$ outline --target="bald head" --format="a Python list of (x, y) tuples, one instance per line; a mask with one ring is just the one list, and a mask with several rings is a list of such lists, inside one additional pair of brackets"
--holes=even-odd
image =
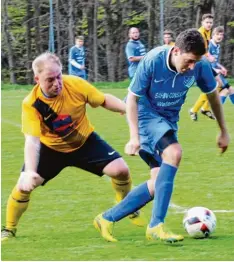
[(139, 29), (135, 27), (131, 27), (129, 30), (129, 39), (134, 40), (138, 40), (140, 38), (140, 34)]
[(62, 65), (60, 61), (59, 56), (58, 58), (55, 54), (48, 52), (44, 52), (46, 53), (43, 53), (37, 57), (35, 59), (32, 64), (32, 68), (35, 76), (41, 73), (48, 64), (54, 63), (58, 65), (62, 70)]

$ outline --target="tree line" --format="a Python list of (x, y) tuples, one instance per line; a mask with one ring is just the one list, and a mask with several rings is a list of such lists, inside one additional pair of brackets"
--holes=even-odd
[[(160, 0), (85, 0), (53, 0), (53, 11), (55, 46), (55, 52), (60, 58), (63, 64), (63, 72), (67, 72), (69, 50), (74, 44), (75, 35), (84, 35), (87, 53), (88, 81), (120, 81), (127, 78), (127, 62), (124, 49), (128, 39), (128, 29), (133, 26), (138, 27), (141, 33), (141, 39), (149, 50), (160, 45)], [(36, 56), (48, 49), (50, 15), (49, 0), (2, 0), (2, 44), (1, 61), (2, 69), (1, 76), (3, 81), (12, 83), (27, 84), (33, 84), (33, 76), (31, 68), (31, 63)], [(221, 46), (221, 63), (225, 65), (230, 76), (234, 76), (234, 0), (164, 0), (164, 29), (169, 29), (173, 31), (175, 37), (182, 31), (188, 28), (200, 28), (201, 16), (205, 13), (214, 13), (214, 26), (223, 25), (225, 30), (225, 38)]]

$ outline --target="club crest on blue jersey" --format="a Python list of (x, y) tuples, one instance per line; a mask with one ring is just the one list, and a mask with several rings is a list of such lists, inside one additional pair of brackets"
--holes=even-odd
[(195, 77), (193, 76), (185, 76), (184, 78), (184, 82), (183, 82), (186, 87), (189, 88), (192, 86), (195, 81)]

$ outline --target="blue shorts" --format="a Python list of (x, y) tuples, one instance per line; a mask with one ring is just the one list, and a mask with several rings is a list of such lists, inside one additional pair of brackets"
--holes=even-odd
[(225, 77), (221, 74), (219, 75), (222, 82), (222, 87), (221, 88), (223, 89), (231, 87), (230, 86), (228, 82)]
[[(177, 125), (175, 122), (174, 124), (170, 122), (165, 118), (154, 112), (148, 112), (145, 114), (139, 114), (138, 123), (141, 148), (141, 149), (139, 153), (142, 158), (151, 168), (162, 165), (161, 164), (161, 156), (162, 150), (158, 143), (164, 135), (170, 131), (174, 131), (170, 133), (173, 134), (176, 138), (174, 139), (173, 137), (173, 142), (177, 142)], [(152, 156), (156, 161), (159, 165), (151, 164), (147, 163), (147, 161), (143, 158), (141, 152), (146, 152)]]
[[(88, 138), (82, 147), (72, 152), (65, 153), (56, 151), (50, 148), (43, 144), (41, 144), (40, 155), (37, 173), (45, 179), (43, 185), (53, 178), (57, 176), (65, 167), (71, 166), (79, 168), (100, 176), (104, 175), (103, 174), (103, 170), (107, 164), (118, 158), (121, 158), (120, 154), (116, 151), (100, 137), (94, 131)], [(24, 171), (24, 167), (23, 165), (22, 171)]]

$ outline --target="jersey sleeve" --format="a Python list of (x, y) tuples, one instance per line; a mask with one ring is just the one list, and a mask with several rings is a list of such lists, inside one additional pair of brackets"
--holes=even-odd
[(133, 94), (140, 97), (145, 95), (147, 91), (150, 86), (152, 78), (153, 66), (153, 62), (152, 60), (148, 60), (146, 55), (141, 61), (138, 66), (135, 74), (130, 84), (129, 89)]
[(86, 99), (86, 102), (91, 105), (91, 106), (95, 108), (103, 104), (105, 100), (105, 96), (104, 93), (103, 93), (93, 86), (86, 81), (82, 79), (82, 83), (84, 95)]
[(75, 59), (74, 58), (75, 51), (74, 47), (72, 47), (69, 52), (69, 60)]
[(40, 125), (40, 119), (38, 114), (35, 108), (34, 108), (24, 101), (22, 105), (22, 132), (25, 134), (37, 137), (40, 137), (41, 132)]
[(213, 92), (216, 88), (217, 84), (213, 74), (211, 66), (209, 62), (204, 58), (203, 60), (198, 63), (197, 68), (197, 72), (196, 81), (198, 86), (201, 90), (202, 92), (207, 94)]
[(128, 60), (130, 57), (134, 57), (135, 56), (134, 51), (133, 45), (131, 43), (127, 43), (126, 48), (126, 55)]

